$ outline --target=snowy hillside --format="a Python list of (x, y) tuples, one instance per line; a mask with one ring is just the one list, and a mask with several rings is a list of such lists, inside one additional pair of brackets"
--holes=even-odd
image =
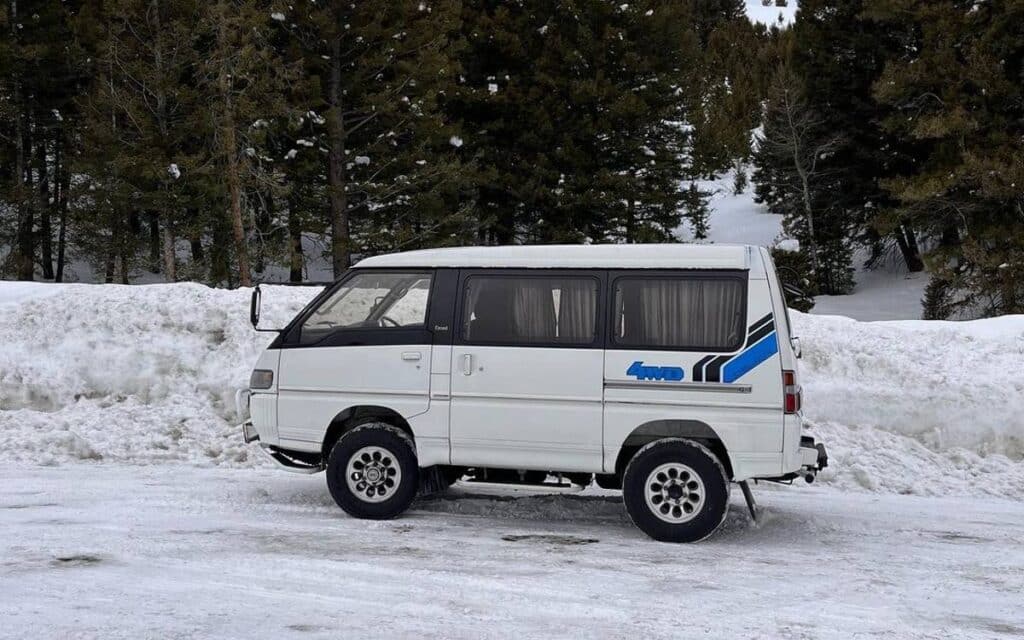
[[(843, 296), (818, 296), (811, 313), (817, 315), (840, 315), (864, 321), (920, 319), (922, 313), (921, 302), (927, 282), (927, 273), (910, 274), (900, 265), (884, 264), (873, 270), (864, 269), (863, 264), (867, 256), (864, 252), (857, 252), (854, 257), (856, 288), (852, 294)], [(714, 180), (697, 181), (698, 187), (711, 193), (708, 242), (750, 244), (764, 246), (772, 246), (783, 237), (782, 216), (769, 213), (767, 207), (754, 201), (754, 187), (750, 184), (742, 194), (733, 194), (733, 173), (729, 172)], [(675, 233), (681, 241), (693, 241), (692, 229), (686, 223)]]
[[(29, 463), (58, 464), (81, 460), (117, 461), (143, 465), (174, 461), (207, 466), (254, 466), (266, 464), (255, 449), (241, 444), (232, 397), (234, 389), (245, 385), (253, 362), (271, 334), (253, 332), (247, 321), (249, 291), (212, 289), (196, 284), (129, 286), (0, 284), (0, 457)], [(1024, 500), (1024, 370), (1024, 316), (957, 324), (932, 322), (862, 323), (843, 318), (794, 314), (795, 329), (802, 339), (806, 413), (816, 434), (827, 442), (837, 463), (820, 477), (824, 482), (847, 488), (923, 494), (995, 494)], [(317, 292), (314, 288), (267, 287), (264, 296), (264, 326), (281, 326)]]
[(788, 0), (787, 6), (783, 7), (775, 6), (775, 0), (770, 0), (769, 6), (765, 6), (763, 0), (746, 0), (746, 11), (749, 18), (752, 22), (764, 24), (768, 26), (777, 26), (782, 27), (790, 25), (794, 21), (796, 12), (798, 7), (798, 0)]

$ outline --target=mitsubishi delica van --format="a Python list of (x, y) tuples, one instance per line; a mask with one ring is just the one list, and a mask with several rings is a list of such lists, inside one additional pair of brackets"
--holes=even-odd
[[(739, 484), (752, 514), (757, 515), (747, 481), (811, 479), (828, 462), (824, 447), (802, 433), (798, 340), (792, 336), (782, 287), (767, 249), (750, 246), (691, 245), (602, 245), (477, 247), (413, 251), (363, 259), (308, 304), (277, 336), (261, 356), (239, 401), (248, 404), (249, 419), (242, 425), (246, 442), (255, 441), (282, 466), (304, 472), (326, 471), (328, 491), (343, 511), (360, 518), (389, 519), (404, 512), (417, 494), (443, 490), (456, 481), (549, 485), (555, 487), (597, 485), (620, 490), (632, 522), (657, 541), (690, 542), (708, 537), (726, 517), (731, 484)], [(252, 322), (259, 323), (259, 289), (253, 292)]]

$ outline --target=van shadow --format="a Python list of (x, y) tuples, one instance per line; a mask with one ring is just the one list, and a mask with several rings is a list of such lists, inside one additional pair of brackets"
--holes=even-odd
[[(434, 520), (436, 524), (442, 524), (448, 515), (462, 520), (476, 518), (490, 520), (492, 524), (520, 527), (528, 522), (555, 529), (566, 527), (589, 529), (586, 535), (601, 539), (610, 526), (618, 537), (646, 539), (632, 523), (618, 493), (584, 493), (580, 494), (546, 493), (518, 494), (475, 490), (471, 487), (456, 486), (445, 492), (418, 497), (410, 507), (407, 520)], [(748, 544), (774, 540), (799, 545), (814, 537), (813, 527), (808, 527), (808, 518), (799, 512), (761, 504), (757, 523), (753, 521), (743, 500), (734, 495), (726, 518), (707, 544)], [(260, 491), (257, 497), (258, 502), (273, 503), (289, 511), (298, 507), (312, 508), (329, 516), (347, 517), (335, 504), (325, 487), (309, 485), (290, 491)]]

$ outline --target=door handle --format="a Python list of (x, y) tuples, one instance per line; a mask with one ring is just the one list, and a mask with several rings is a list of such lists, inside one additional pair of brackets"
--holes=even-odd
[(402, 360), (407, 361), (417, 361), (421, 360), (422, 356), (421, 352), (413, 352), (403, 352), (401, 355)]
[(468, 376), (472, 374), (473, 366), (473, 356), (470, 354), (465, 354), (463, 357), (463, 375)]

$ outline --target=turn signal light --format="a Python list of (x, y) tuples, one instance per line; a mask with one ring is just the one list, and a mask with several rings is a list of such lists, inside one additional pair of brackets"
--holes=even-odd
[(795, 371), (789, 370), (783, 370), (784, 400), (784, 410), (785, 414), (796, 414), (802, 409), (802, 390), (796, 383), (796, 375)]
[(273, 371), (269, 370), (261, 370), (257, 369), (252, 372), (250, 379), (250, 389), (270, 389), (273, 384)]

